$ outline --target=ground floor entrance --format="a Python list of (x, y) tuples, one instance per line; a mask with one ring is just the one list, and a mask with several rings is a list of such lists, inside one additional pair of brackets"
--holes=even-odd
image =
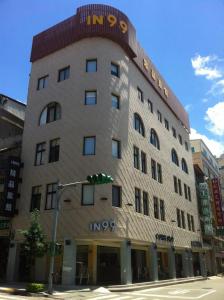
[(2, 237), (2, 239), (0, 236), (0, 281), (5, 281), (6, 277), (7, 264), (8, 258), (9, 247), (10, 243), (9, 242), (9, 238)]
[(183, 275), (185, 275), (183, 271), (183, 257), (182, 253), (177, 253), (179, 252), (175, 253), (175, 262), (176, 274), (176, 278), (181, 278), (186, 276)]

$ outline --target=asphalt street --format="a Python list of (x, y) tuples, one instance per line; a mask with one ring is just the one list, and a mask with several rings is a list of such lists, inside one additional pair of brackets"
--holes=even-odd
[(117, 293), (108, 292), (104, 292), (100, 293), (96, 291), (77, 291), (72, 293), (68, 292), (55, 294), (52, 298), (40, 297), (29, 297), (0, 294), (0, 299), (4, 300), (5, 299), (17, 300), (34, 299), (42, 300), (43, 299), (63, 299), (86, 300), (84, 299), (93, 300), (156, 300), (164, 300), (168, 299), (177, 300), (192, 300), (196, 299), (209, 300), (224, 300), (224, 278), (218, 277), (214, 277), (205, 281), (200, 281), (192, 283), (188, 283), (175, 285), (138, 291)]

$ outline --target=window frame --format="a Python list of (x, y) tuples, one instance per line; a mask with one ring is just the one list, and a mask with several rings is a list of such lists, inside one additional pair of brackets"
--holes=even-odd
[[(60, 151), (60, 138), (56, 138), (49, 141), (49, 156), (48, 163), (51, 163), (59, 161)], [(56, 142), (56, 145), (52, 145), (52, 144)]]
[(153, 128), (151, 128), (150, 133), (150, 142), (156, 149), (160, 150), (160, 143), (158, 135), (155, 129)]
[[(58, 183), (56, 182), (52, 182), (54, 183), (50, 183), (46, 185), (46, 191), (45, 206), (45, 210), (50, 210), (55, 209), (54, 204), (53, 206), (54, 202), (54, 199), (55, 201), (55, 205), (57, 205), (56, 202), (56, 195), (57, 189), (53, 190), (53, 187), (52, 187), (52, 191), (50, 193), (48, 190), (49, 186), (53, 186), (56, 186), (57, 188)], [(49, 197), (51, 197), (50, 201), (51, 203), (50, 208), (47, 208), (48, 198), (49, 195), (52, 195)], [(54, 198), (55, 196), (55, 199)]]
[[(119, 159), (121, 159), (121, 141), (116, 139), (112, 138), (112, 157)], [(116, 144), (116, 148), (117, 146), (116, 151), (116, 155), (113, 154), (113, 148), (114, 150), (113, 145), (114, 141)]]
[[(96, 155), (96, 136), (84, 136), (83, 139), (83, 156), (89, 156)], [(85, 147), (86, 145), (85, 143), (87, 139), (93, 139), (94, 142), (93, 147), (93, 153), (87, 154), (85, 149), (87, 148)]]
[(165, 203), (163, 199), (161, 199), (159, 200), (160, 214), (160, 220), (162, 221), (166, 221), (165, 210)]
[(175, 128), (173, 126), (172, 129), (172, 134), (174, 138), (177, 138), (177, 133)]
[(162, 165), (159, 163), (157, 163), (157, 181), (162, 184), (163, 183), (162, 172)]
[[(117, 95), (113, 93), (111, 93), (111, 98), (112, 108), (119, 110), (120, 110), (120, 96)], [(113, 101), (113, 97), (116, 98), (116, 102)], [(114, 103), (118, 104), (115, 106), (112, 104)]]
[[(58, 82), (61, 82), (66, 80), (70, 78), (70, 66), (67, 66), (63, 68), (58, 70)], [(61, 79), (61, 75), (63, 71), (64, 77), (63, 75), (63, 79)]]
[(157, 181), (157, 168), (156, 161), (155, 160), (151, 158), (151, 174), (153, 179)]
[[(39, 78), (38, 78), (37, 82), (37, 86), (36, 90), (38, 90), (38, 91), (46, 88), (47, 86), (47, 80), (49, 77), (49, 75), (44, 75), (46, 76), (43, 76)], [(43, 79), (43, 84), (41, 88), (40, 85), (40, 84)]]
[(153, 103), (149, 98), (148, 100), (148, 107), (151, 113), (153, 114)]
[[(97, 104), (97, 90), (85, 90), (85, 99), (84, 104), (87, 106), (92, 106)], [(88, 100), (87, 94), (89, 93), (94, 93), (95, 95), (95, 103), (87, 103), (87, 98)]]
[[(134, 113), (134, 128), (138, 133), (144, 137), (145, 137), (145, 127), (142, 119), (138, 113)], [(138, 125), (140, 126), (137, 126)]]
[[(34, 165), (37, 166), (44, 165), (45, 163), (45, 157), (46, 153), (45, 155), (46, 151), (46, 142), (40, 142), (42, 143), (38, 143), (36, 144), (35, 157)], [(37, 157), (40, 152), (41, 154), (40, 164), (39, 162), (37, 165)], [(38, 147), (39, 145), (43, 145), (44, 147), (45, 148), (40, 150), (42, 151), (38, 151)]]
[(162, 122), (162, 114), (158, 109), (157, 111), (157, 117), (158, 121), (160, 121), (161, 124)]
[[(122, 187), (118, 185), (112, 185), (112, 205), (113, 207), (117, 207), (121, 208), (122, 206)], [(113, 205), (114, 201), (114, 194), (115, 196), (114, 191), (114, 189), (117, 189), (118, 191), (119, 198), (118, 200), (118, 204), (120, 205)]]
[(135, 188), (135, 212), (140, 213), (141, 213), (141, 190), (139, 188)]
[[(87, 183), (83, 183), (82, 185), (81, 194), (81, 206), (93, 206), (95, 203), (95, 186)], [(92, 187), (93, 191), (93, 196), (92, 194), (93, 202), (91, 203), (85, 204), (84, 201), (84, 187), (85, 187), (88, 186)]]
[[(86, 59), (86, 73), (96, 73), (97, 71), (97, 58), (92, 58), (94, 59)], [(90, 62), (95, 62), (96, 63), (95, 66), (95, 71), (89, 71), (88, 68), (88, 63), (92, 63)]]
[[(118, 78), (120, 78), (120, 65), (116, 63), (112, 62), (111, 63), (111, 75), (116, 76)], [(116, 71), (115, 73), (113, 69), (112, 71), (112, 67), (116, 67)]]
[(144, 95), (142, 90), (137, 86), (137, 95), (139, 100), (143, 103), (144, 103)]
[(160, 219), (159, 206), (159, 201), (158, 197), (154, 196), (153, 197), (153, 204), (154, 214), (154, 218), (158, 220)]
[(148, 196), (148, 192), (144, 191), (143, 192), (143, 214), (147, 216), (149, 216), (149, 203)]
[(134, 145), (133, 148), (133, 154), (134, 164), (134, 168), (138, 169), (139, 171), (140, 167), (140, 161), (139, 148)]
[(147, 174), (147, 157), (145, 152), (141, 151), (141, 169), (142, 173)]
[[(40, 185), (36, 186), (32, 186), (31, 194), (30, 211), (31, 212), (35, 210), (36, 209), (40, 211), (41, 204), (42, 192), (41, 193), (42, 186)], [(36, 188), (40, 189), (39, 193), (34, 193), (34, 191)], [(38, 205), (33, 205), (36, 204), (37, 201)], [(36, 207), (38, 206), (39, 208)]]

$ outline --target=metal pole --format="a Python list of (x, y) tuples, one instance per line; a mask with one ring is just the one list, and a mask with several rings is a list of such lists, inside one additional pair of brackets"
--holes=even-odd
[(60, 207), (60, 199), (62, 192), (64, 188), (72, 186), (76, 186), (77, 184), (88, 183), (88, 181), (84, 180), (86, 181), (72, 182), (74, 183), (62, 184), (58, 183), (56, 193), (56, 205), (54, 211), (53, 221), (52, 234), (52, 238), (51, 242), (52, 252), (50, 258), (49, 276), (48, 283), (48, 293), (51, 294), (53, 293), (53, 280), (54, 268), (55, 250), (57, 234), (58, 219), (59, 215)]
[(62, 187), (58, 184), (56, 192), (56, 205), (54, 211), (54, 215), (52, 233), (52, 243), (51, 241), (52, 252), (50, 258), (49, 278), (48, 285), (48, 293), (51, 294), (53, 293), (53, 280), (54, 268), (55, 250), (56, 241), (57, 233), (58, 218), (59, 214), (60, 206), (60, 189), (62, 189)]

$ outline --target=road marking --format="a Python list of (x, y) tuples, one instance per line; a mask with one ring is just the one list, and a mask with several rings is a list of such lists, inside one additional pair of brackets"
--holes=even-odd
[(176, 290), (168, 292), (168, 294), (172, 295), (176, 295), (181, 294), (179, 295), (183, 294), (186, 294), (190, 292), (190, 290), (184, 290), (178, 289), (180, 290)]
[(216, 292), (216, 290), (212, 290), (210, 291), (209, 291), (198, 296), (184, 296), (168, 295), (153, 294), (149, 293), (147, 294), (143, 292), (144, 293), (137, 293), (136, 291), (135, 295), (137, 296), (139, 295), (141, 296), (154, 297), (158, 297), (172, 299), (187, 299), (185, 300), (190, 299), (194, 300), (196, 299), (200, 299), (206, 296), (215, 292)]
[[(119, 297), (119, 295), (113, 295), (109, 294), (111, 295), (106, 295), (102, 294), (100, 297), (100, 295), (96, 297), (90, 298), (88, 299), (94, 300), (109, 299), (110, 299), (114, 298), (115, 300), (115, 297)], [(131, 297), (129, 296), (125, 296), (125, 298), (120, 297), (122, 298), (116, 298), (118, 299), (126, 299)]]

